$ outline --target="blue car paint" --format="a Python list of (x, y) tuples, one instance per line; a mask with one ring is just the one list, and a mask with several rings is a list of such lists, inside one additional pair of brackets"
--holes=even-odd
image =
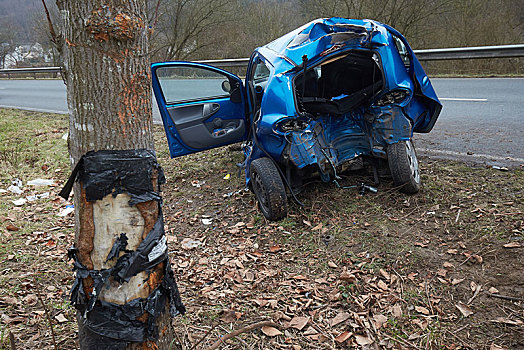
[[(347, 33), (349, 28), (356, 33), (363, 33), (365, 36), (357, 36), (349, 42), (357, 41), (361, 43), (369, 41), (369, 34), (373, 29), (374, 22), (365, 20), (353, 20), (335, 17), (327, 19), (317, 19), (287, 34), (264, 46), (266, 48), (286, 57), (296, 65), (301, 65), (302, 55), (307, 55), (310, 63), (321, 57), (320, 54), (333, 46), (332, 39), (332, 34), (343, 33)], [(291, 44), (294, 40), (301, 36), (307, 36), (307, 40), (296, 44)]]
[[(186, 145), (176, 130), (174, 123), (167, 109), (169, 107), (173, 105), (179, 106), (192, 105), (202, 103), (202, 101), (190, 101), (181, 103), (167, 104), (156, 74), (157, 69), (163, 67), (169, 67), (176, 63), (177, 66), (192, 67), (201, 67), (202, 65), (192, 62), (176, 61), (176, 62), (160, 62), (151, 64), (152, 76), (152, 83), (153, 91), (155, 95), (166, 134), (168, 142), (170, 154), (172, 158), (193, 153), (200, 151)], [(214, 67), (208, 67), (215, 71), (223, 74), (232, 80), (238, 83), (241, 93), (241, 103), (226, 103), (230, 101), (230, 97), (207, 100), (205, 102), (213, 103), (217, 103), (224, 107), (219, 111), (223, 116), (224, 120), (236, 118), (240, 115), (244, 119), (246, 119), (246, 110), (245, 112), (246, 98), (245, 91), (242, 80), (235, 75), (227, 71)], [(247, 130), (242, 137), (234, 142), (244, 141), (247, 135)], [(204, 149), (220, 147), (221, 145), (210, 147)], [(231, 144), (229, 142), (223, 145)]]
[[(242, 97), (247, 125), (246, 135), (251, 139), (244, 145), (246, 184), (250, 183), (249, 164), (255, 159), (269, 155), (284, 169), (289, 160), (299, 170), (311, 165), (318, 166), (321, 177), (328, 181), (330, 169), (361, 155), (386, 158), (387, 145), (410, 139), (414, 132), (429, 132), (437, 119), (441, 105), (428, 78), (405, 38), (395, 29), (375, 21), (337, 18), (315, 20), (255, 50), (248, 66)], [(303, 72), (302, 57), (307, 56), (309, 69), (334, 57), (355, 50), (375, 52), (383, 79), (382, 93), (373, 100), (378, 100), (392, 90), (403, 89), (410, 94), (403, 102), (381, 107), (375, 105), (361, 106), (339, 116), (325, 115), (318, 119), (310, 121), (306, 129), (283, 134), (274, 129), (277, 124), (287, 118), (300, 118), (293, 80)], [(153, 87), (164, 123), (172, 158), (197, 151), (186, 146), (173, 129), (154, 70), (158, 66), (189, 63), (153, 63)], [(270, 69), (271, 73), (265, 86), (259, 115), (254, 119), (253, 103), (251, 95), (247, 89), (255, 60), (262, 60)], [(395, 45), (393, 35), (401, 39), (411, 58), (408, 72)], [(201, 64), (191, 63), (196, 66), (210, 68), (239, 82), (239, 78), (223, 70)]]

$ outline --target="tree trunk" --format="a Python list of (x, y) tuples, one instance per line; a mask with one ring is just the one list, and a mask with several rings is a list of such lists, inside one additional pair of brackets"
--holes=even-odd
[(120, 1), (112, 0), (86, 0), (82, 1), (66, 0), (59, 1), (57, 3), (61, 13), (64, 67), (66, 75), (67, 95), (70, 118), (70, 150), (73, 162), (78, 161), (81, 156), (90, 150), (109, 149), (125, 149), (142, 148), (153, 149), (150, 69), (147, 42), (147, 27), (145, 11), (145, 0)]
[[(69, 150), (73, 167), (87, 151), (147, 149), (153, 151), (150, 69), (148, 50), (148, 29), (145, 0), (120, 1), (116, 0), (57, 0), (61, 18), (60, 50), (63, 54), (65, 79), (70, 120), (69, 131)], [(90, 270), (100, 270), (112, 268), (116, 259), (107, 261), (108, 254), (121, 233), (125, 233), (128, 239), (126, 249), (134, 251), (156, 224), (160, 209), (156, 199), (130, 206), (130, 194), (108, 195), (96, 201), (87, 201), (86, 191), (79, 183), (74, 186), (75, 218), (75, 244), (78, 262)], [(147, 298), (162, 281), (165, 269), (164, 262), (148, 271), (142, 271), (131, 278), (128, 282), (118, 283), (111, 277), (97, 297), (99, 301), (122, 305), (138, 298)], [(158, 349), (168, 349), (173, 335), (168, 312), (164, 312), (156, 321), (160, 335), (160, 340), (127, 344), (127, 349), (149, 348)], [(81, 349), (121, 349), (121, 346), (114, 346), (110, 337), (95, 335), (81, 323), (82, 316), (78, 313), (80, 345)], [(89, 276), (82, 280), (83, 288), (87, 295), (92, 292), (93, 279)], [(158, 172), (153, 172), (152, 180), (157, 188)], [(148, 314), (144, 313), (142, 320), (147, 320)]]

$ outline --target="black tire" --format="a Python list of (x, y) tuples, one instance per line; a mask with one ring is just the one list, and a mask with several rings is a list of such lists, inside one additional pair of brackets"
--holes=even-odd
[(259, 207), (265, 217), (269, 220), (278, 220), (284, 218), (287, 214), (287, 197), (285, 188), (278, 170), (272, 160), (264, 157), (265, 158), (258, 158), (251, 162), (250, 172), (252, 188), (258, 201)]
[(399, 191), (411, 194), (417, 193), (420, 189), (421, 183), (420, 172), (415, 148), (411, 140), (407, 141), (402, 141), (388, 146), (387, 151), (389, 167), (395, 186), (402, 186)]

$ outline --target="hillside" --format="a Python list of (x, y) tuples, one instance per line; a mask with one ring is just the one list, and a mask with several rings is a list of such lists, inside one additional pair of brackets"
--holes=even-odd
[(16, 32), (19, 40), (22, 41), (30, 40), (33, 24), (36, 18), (44, 15), (43, 7), (40, 0), (0, 0), (0, 25), (5, 28), (7, 26)]

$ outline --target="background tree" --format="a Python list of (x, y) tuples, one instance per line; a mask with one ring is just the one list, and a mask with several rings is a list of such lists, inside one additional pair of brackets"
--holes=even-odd
[[(491, 1), (469, 0), (381, 0), (374, 1), (356, 0), (207, 0), (146, 0), (148, 15), (148, 24), (153, 27), (150, 33), (150, 53), (152, 61), (175, 60), (189, 60), (246, 57), (257, 47), (266, 43), (314, 18), (333, 16), (376, 19), (391, 25), (403, 33), (415, 49), (483, 45), (498, 45), (524, 42), (524, 8), (521, 0), (495, 0)], [(424, 63), (430, 74), (451, 73), (512, 73), (522, 71), (522, 58), (507, 59), (434, 62)], [(14, 41), (17, 45), (31, 41), (42, 41), (45, 35), (35, 35), (33, 40), (28, 34), (38, 21), (27, 14), (33, 11), (31, 5), (39, 0), (4, 0), (0, 5), (0, 19), (12, 19), (14, 24), (19, 26)], [(44, 26), (37, 26), (36, 31), (46, 30)], [(0, 32), (5, 31), (0, 25)]]
[(412, 44), (416, 44), (416, 40), (422, 37), (430, 29), (427, 24), (429, 18), (440, 17), (446, 10), (447, 6), (452, 0), (384, 0), (376, 1), (354, 0), (301, 0), (304, 13), (310, 18), (335, 16), (351, 18), (364, 18), (373, 19), (387, 24), (397, 29), (405, 36), (409, 38)]
[(210, 46), (215, 46), (216, 42), (211, 39), (210, 34), (232, 20), (232, 16), (236, 15), (232, 10), (233, 0), (149, 0), (150, 16), (156, 25), (151, 38), (151, 54), (154, 60), (161, 61), (176, 60), (183, 60), (196, 55)]
[[(76, 164), (87, 151), (143, 149), (153, 150), (150, 72), (148, 45), (148, 26), (145, 0), (86, 0), (81, 2), (73, 0), (57, 0), (61, 16), (61, 35), (55, 39), (63, 56), (63, 65), (69, 110), (69, 148), (72, 165)], [(115, 264), (113, 260), (107, 261), (108, 251), (115, 241), (115, 237), (126, 232), (130, 249), (135, 249), (156, 222), (159, 214), (158, 203), (154, 200), (132, 206), (128, 205), (129, 195), (122, 193), (114, 197), (110, 194), (94, 203), (86, 200), (86, 191), (78, 183), (75, 187), (75, 243), (79, 262), (92, 271), (110, 268)], [(99, 300), (121, 305), (138, 298), (147, 298), (163, 278), (163, 269), (154, 268), (149, 272), (143, 271), (121, 285), (110, 278), (108, 286), (97, 296)], [(129, 345), (127, 349), (150, 348), (168, 349), (172, 338), (169, 314), (165, 312), (156, 322), (161, 332), (160, 341), (140, 344), (136, 343)], [(107, 336), (93, 347), (90, 342), (94, 336), (81, 321), (81, 316), (77, 314), (81, 349), (108, 348), (111, 341)], [(84, 291), (89, 295), (94, 284), (90, 276), (82, 280)], [(146, 321), (150, 315), (144, 313), (139, 321)]]
[[(48, 63), (40, 63), (40, 65), (60, 66), (62, 61), (56, 46), (53, 42), (53, 38), (49, 28), (49, 24), (46, 17), (42, 15), (41, 11), (35, 12), (30, 16), (33, 18), (32, 23), (31, 40), (40, 44), (41, 45), (46, 56), (51, 59)], [(50, 16), (52, 23), (59, 23), (59, 18), (56, 6), (48, 7)], [(43, 60), (47, 57), (43, 57), (42, 60)]]
[(16, 26), (11, 19), (7, 18), (2, 18), (0, 21), (0, 68), (6, 68), (6, 59), (9, 55), (14, 49), (16, 45)]

